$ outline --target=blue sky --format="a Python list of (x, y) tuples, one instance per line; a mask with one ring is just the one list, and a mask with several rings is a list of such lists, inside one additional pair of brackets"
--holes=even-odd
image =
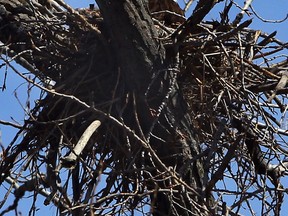
[[(0, 114), (0, 119), (7, 121), (14, 121), (23, 125), (23, 119), (25, 115), (20, 103), (22, 103), (24, 107), (27, 100), (27, 84), (10, 70), (8, 68), (7, 75), (7, 88), (4, 92), (0, 92), (0, 101), (1, 105)], [(282, 19), (288, 14), (288, 0), (282, 0), (273, 1), (269, 0), (254, 0), (253, 5), (254, 8), (261, 17), (268, 20), (275, 20)], [(254, 16), (253, 23), (249, 26), (252, 28), (262, 30), (267, 33), (270, 33), (277, 30), (277, 38), (283, 41), (288, 41), (287, 26), (288, 28), (288, 21), (281, 23), (264, 23)], [(0, 125), (0, 129), (2, 130), (2, 140), (5, 146), (9, 143), (17, 131), (9, 126)], [(83, 8), (94, 2), (90, 0), (66, 0), (66, 2), (75, 8)], [(25, 216), (30, 206), (30, 201), (21, 200), (19, 208)], [(51, 215), (55, 214), (55, 209), (50, 206), (44, 208), (40, 211), (42, 216)], [(35, 87), (30, 97), (31, 106), (33, 105), (35, 100), (37, 99), (40, 92)], [(206, 20), (210, 20), (212, 19), (217, 20), (219, 17), (219, 11), (214, 10), (211, 14), (207, 15)], [(0, 68), (0, 86), (3, 83), (5, 68)], [(0, 188), (0, 200), (2, 200), (3, 194), (3, 189)], [(244, 0), (240, 1), (236, 1), (239, 5), (243, 6)], [(18, 68), (22, 73), (25, 70), (20, 67)], [(14, 96), (16, 92), (18, 99)], [(288, 208), (288, 203), (284, 206)], [(15, 215), (13, 213), (6, 215)], [(12, 201), (10, 198), (9, 205)], [(219, 5), (216, 9), (220, 9)], [(247, 15), (244, 19), (248, 19)], [(179, 0), (180, 3), (182, 0)]]

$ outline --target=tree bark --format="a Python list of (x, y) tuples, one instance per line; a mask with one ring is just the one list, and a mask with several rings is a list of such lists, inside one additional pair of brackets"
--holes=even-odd
[[(196, 160), (192, 162), (192, 158), (199, 154), (199, 148), (198, 143), (193, 132), (193, 127), (187, 114), (186, 105), (179, 90), (175, 77), (179, 70), (177, 63), (177, 52), (169, 52), (169, 59), (167, 53), (158, 37), (147, 8), (147, 4), (143, 1), (138, 0), (118, 1), (97, 0), (98, 4), (106, 25), (109, 30), (112, 45), (117, 57), (117, 62), (124, 80), (127, 91), (134, 92), (136, 97), (137, 114), (140, 120), (140, 125), (141, 131), (167, 167), (174, 169), (186, 183), (190, 186), (201, 190), (202, 186), (201, 179), (203, 175), (203, 170), (201, 162)], [(172, 201), (169, 197), (169, 194), (160, 192), (156, 195), (151, 196), (152, 203), (155, 203), (154, 215), (189, 215), (187, 209), (192, 212), (196, 211), (190, 203), (191, 200), (183, 198), (183, 195), (178, 187), (179, 192)], [(132, 128), (137, 128), (137, 126), (131, 124), (131, 114), (123, 120)], [(185, 206), (185, 208), (174, 206), (173, 202), (178, 202), (180, 199), (180, 206)], [(201, 203), (200, 197), (192, 196), (194, 201)], [(158, 186), (165, 189), (165, 182), (161, 182)], [(161, 82), (164, 87), (161, 88)], [(141, 135), (140, 131), (136, 132)], [(147, 153), (146, 157), (150, 157)], [(151, 134), (155, 135), (153, 138)]]

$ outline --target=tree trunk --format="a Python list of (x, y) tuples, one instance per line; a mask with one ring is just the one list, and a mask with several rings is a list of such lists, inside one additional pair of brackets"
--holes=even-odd
[[(110, 36), (113, 49), (115, 53), (115, 60), (125, 83), (125, 90), (136, 98), (135, 103), (136, 111), (139, 122), (130, 120), (137, 117), (130, 114), (124, 117), (124, 122), (132, 128), (138, 128), (137, 135), (143, 135), (157, 154), (166, 167), (170, 169), (174, 172), (191, 187), (197, 190), (199, 196), (201, 192), (202, 184), (203, 168), (201, 162), (197, 160), (192, 161), (192, 158), (199, 154), (199, 145), (193, 133), (193, 126), (187, 114), (186, 104), (177, 85), (176, 76), (179, 71), (178, 58), (179, 58), (177, 50), (168, 51), (164, 49), (158, 37), (146, 4), (142, 1), (137, 0), (117, 1), (97, 0), (98, 4)], [(201, 205), (204, 200), (194, 194), (194, 196), (184, 198), (184, 191), (181, 192), (181, 187), (176, 187), (177, 192), (172, 196), (176, 196), (171, 199), (169, 193), (159, 192), (151, 196), (153, 204), (155, 204), (154, 215), (188, 215), (193, 212), (197, 212), (191, 204), (191, 199)], [(175, 180), (171, 180), (172, 182), (160, 181), (156, 187), (165, 188), (171, 186)], [(162, 172), (168, 171), (158, 166), (157, 169)], [(154, 172), (155, 177), (159, 175), (158, 171)], [(172, 203), (179, 202), (180, 207)], [(144, 157), (152, 157), (148, 153)], [(146, 159), (147, 163), (152, 159)], [(154, 184), (149, 187), (155, 187)]]

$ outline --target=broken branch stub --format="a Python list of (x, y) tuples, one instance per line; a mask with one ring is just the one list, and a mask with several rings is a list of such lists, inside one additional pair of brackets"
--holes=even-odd
[(95, 120), (89, 125), (80, 138), (78, 142), (74, 148), (70, 153), (69, 155), (62, 158), (61, 159), (62, 166), (68, 168), (73, 169), (75, 166), (77, 159), (87, 144), (90, 138), (96, 130), (101, 124), (102, 123), (98, 120)]

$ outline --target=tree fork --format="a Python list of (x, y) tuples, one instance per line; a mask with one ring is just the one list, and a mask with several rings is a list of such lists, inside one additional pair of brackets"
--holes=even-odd
[[(177, 73), (177, 66), (175, 72), (175, 58), (166, 58), (165, 50), (162, 44), (157, 38), (157, 33), (144, 1), (137, 0), (115, 1), (97, 0), (105, 25), (110, 32), (111, 40), (117, 56), (117, 61), (129, 92), (133, 91), (136, 96), (136, 110), (142, 132), (144, 133), (149, 140), (151, 145), (165, 165), (172, 168), (174, 167), (177, 175), (193, 188), (202, 188), (201, 177), (203, 174), (202, 164), (198, 161), (191, 162), (193, 157), (199, 153), (198, 144), (192, 132), (191, 123), (185, 107), (186, 105), (178, 88), (177, 83), (173, 83), (173, 73)], [(184, 215), (189, 214), (185, 209), (178, 206), (174, 207), (174, 213), (171, 207), (176, 200), (172, 201), (169, 197), (169, 193), (159, 192), (156, 196), (151, 196), (154, 207), (153, 215), (160, 215), (175, 214)], [(182, 198), (181, 186), (177, 187), (179, 191), (173, 199), (181, 200), (183, 206), (191, 212), (196, 212), (191, 204), (191, 200)], [(164, 82), (164, 90), (160, 90), (160, 83)], [(166, 183), (163, 182), (157, 185), (164, 188)], [(201, 203), (200, 199), (194, 196), (195, 201)], [(154, 93), (147, 94), (147, 88)], [(126, 124), (131, 126), (131, 121)], [(152, 133), (155, 137), (149, 137)], [(164, 126), (167, 130), (162, 130)], [(132, 117), (130, 116), (126, 121)]]

